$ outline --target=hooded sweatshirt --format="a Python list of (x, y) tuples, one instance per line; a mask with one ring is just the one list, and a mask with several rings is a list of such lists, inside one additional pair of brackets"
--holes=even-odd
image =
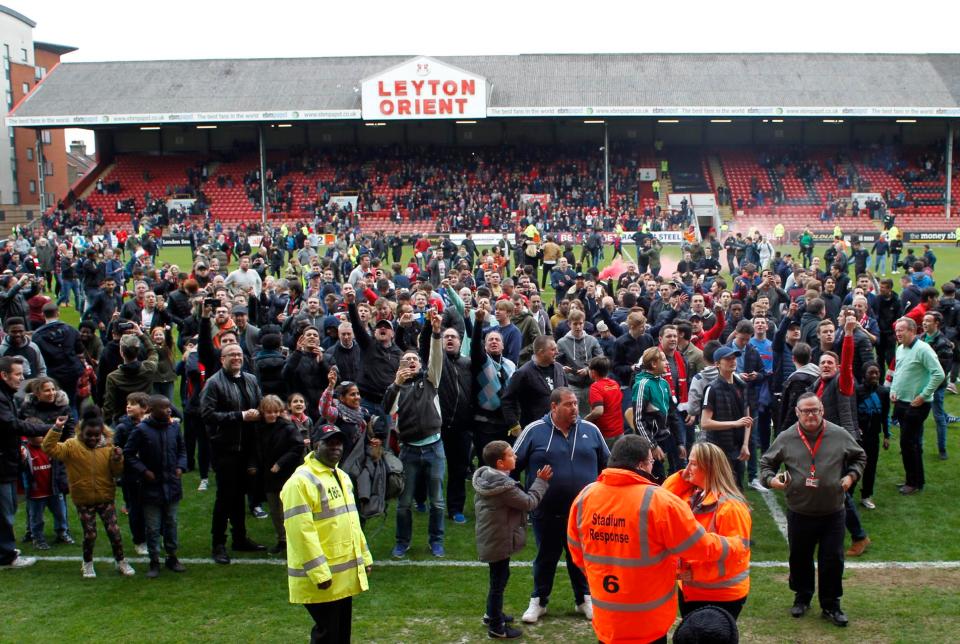
[(710, 365), (695, 375), (691, 382), (686, 405), (686, 413), (693, 416), (699, 421), (706, 389), (715, 382), (719, 374), (718, 368), (714, 365)]
[(780, 409), (780, 421), (777, 425), (777, 433), (797, 422), (795, 408), (797, 400), (801, 394), (807, 391), (810, 387), (820, 376), (819, 366), (811, 362), (799, 368), (788, 377), (784, 383)]
[(526, 515), (538, 506), (548, 487), (547, 481), (536, 477), (528, 492), (524, 492), (519, 482), (495, 468), (484, 466), (476, 470), (472, 480), (475, 491), (476, 529), (478, 556), (481, 561), (488, 562), (500, 561), (523, 549), (526, 539)]

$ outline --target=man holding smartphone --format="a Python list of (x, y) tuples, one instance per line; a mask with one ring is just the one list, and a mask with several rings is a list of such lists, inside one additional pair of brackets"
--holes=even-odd
[[(848, 619), (840, 606), (844, 557), (845, 501), (847, 491), (861, 478), (866, 462), (866, 454), (850, 433), (840, 426), (824, 420), (824, 408), (816, 392), (806, 392), (799, 397), (795, 409), (798, 422), (780, 433), (761, 459), (761, 480), (766, 487), (786, 491), (790, 575), (790, 587), (796, 594), (790, 613), (795, 618), (802, 617), (809, 609), (815, 586), (814, 575), (814, 552), (817, 551), (819, 598), (823, 618), (840, 627), (848, 626)], [(785, 471), (777, 474), (782, 464)]]

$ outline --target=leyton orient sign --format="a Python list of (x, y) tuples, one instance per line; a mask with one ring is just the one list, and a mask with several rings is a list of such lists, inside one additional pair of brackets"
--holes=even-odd
[(485, 78), (428, 57), (418, 57), (386, 70), (362, 81), (362, 119), (374, 121), (395, 120), (455, 119), (474, 119), (486, 117), (487, 97), (487, 82)]

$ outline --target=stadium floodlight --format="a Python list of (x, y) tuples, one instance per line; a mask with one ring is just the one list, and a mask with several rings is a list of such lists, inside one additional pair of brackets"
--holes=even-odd
[(658, 119), (657, 123), (666, 124), (675, 124), (679, 123), (679, 119)]
[(898, 119), (897, 118), (896, 123), (905, 124), (914, 124), (917, 122), (916, 119)]
[(472, 125), (477, 123), (477, 121), (473, 120), (458, 120), (454, 122), (459, 125)]
[(275, 127), (282, 128), (288, 128), (292, 127), (292, 124), (277, 124), (277, 126)]
[(782, 119), (772, 119), (771, 122), (774, 123), (782, 123), (785, 121)]
[(142, 131), (159, 130), (161, 129), (160, 126), (141, 126), (139, 129)]
[(198, 125), (197, 124), (196, 129), (217, 129), (218, 125)]
[(710, 123), (721, 123), (719, 124), (726, 123), (730, 123), (733, 121), (730, 119), (712, 119), (711, 118)]
[(584, 120), (583, 123), (586, 124), (603, 124), (606, 122), (603, 120)]

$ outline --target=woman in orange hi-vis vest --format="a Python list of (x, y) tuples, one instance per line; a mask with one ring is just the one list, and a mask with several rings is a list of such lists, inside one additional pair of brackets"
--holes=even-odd
[[(729, 538), (750, 541), (752, 522), (749, 508), (736, 484), (728, 461), (720, 448), (710, 443), (700, 442), (693, 445), (686, 469), (671, 475), (662, 486), (677, 495), (689, 505), (698, 522), (708, 532), (722, 535)], [(706, 605), (720, 606), (737, 619), (747, 598), (750, 589), (749, 554), (745, 557), (725, 557), (717, 561), (701, 561), (683, 558), (679, 570), (681, 591), (679, 597), (680, 613), (684, 616), (696, 609)]]
[(599, 479), (583, 489), (573, 503), (568, 520), (567, 536), (571, 561), (585, 572), (589, 586), (593, 608), (593, 626), (600, 643), (611, 644), (624, 642), (649, 643), (666, 643), (666, 636), (677, 615), (677, 593), (676, 572), (680, 557), (695, 561), (726, 560), (729, 564), (743, 565), (748, 545), (738, 538), (730, 538), (706, 532), (683, 500), (659, 486), (652, 476), (653, 457), (649, 440), (636, 435), (620, 437)]

